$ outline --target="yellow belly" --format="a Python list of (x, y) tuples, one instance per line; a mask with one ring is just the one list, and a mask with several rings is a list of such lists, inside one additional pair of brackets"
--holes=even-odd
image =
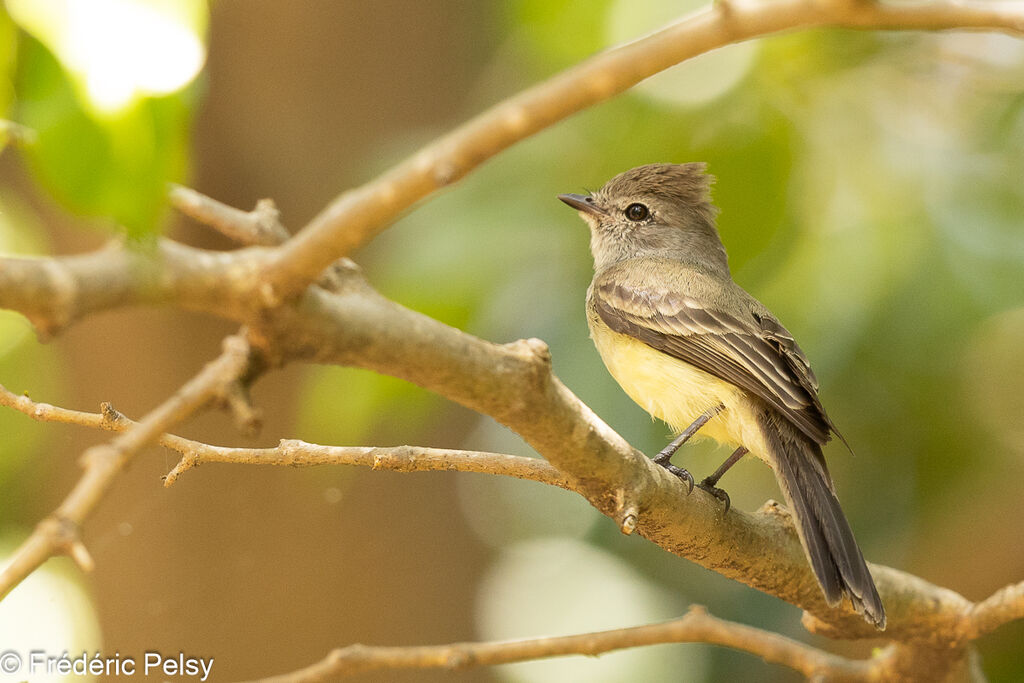
[(678, 433), (688, 427), (704, 412), (721, 404), (727, 408), (714, 417), (698, 431), (694, 438), (711, 438), (722, 444), (747, 447), (755, 456), (762, 458), (765, 451), (754, 411), (756, 401), (741, 389), (693, 366), (654, 349), (631, 337), (613, 331), (599, 321), (591, 320), (591, 335), (608, 370), (629, 396), (650, 414), (666, 422)]

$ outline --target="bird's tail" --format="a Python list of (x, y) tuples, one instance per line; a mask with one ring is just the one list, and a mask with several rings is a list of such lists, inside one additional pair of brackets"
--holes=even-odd
[(855, 610), (880, 630), (885, 629), (886, 619), (885, 612), (875, 585), (834, 491), (820, 446), (769, 413), (761, 415), (763, 431), (776, 475), (796, 523), (798, 534), (828, 603), (833, 606), (837, 605), (844, 595), (849, 598)]

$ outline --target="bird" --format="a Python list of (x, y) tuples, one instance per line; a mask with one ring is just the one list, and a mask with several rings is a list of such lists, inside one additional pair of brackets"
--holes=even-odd
[(846, 443), (820, 401), (819, 386), (808, 359), (792, 335), (764, 305), (733, 281), (717, 225), (717, 211), (709, 194), (713, 180), (704, 163), (659, 163), (637, 167), (617, 175), (594, 193), (559, 195), (559, 199), (576, 210), (589, 226), (595, 274), (587, 292), (586, 307), (590, 335), (607, 369), (629, 397), (653, 416), (667, 423), (678, 436), (652, 459), (684, 481), (691, 492), (695, 483), (690, 472), (669, 462), (679, 447), (691, 439), (710, 438), (735, 449), (721, 467), (697, 485), (729, 505), (729, 496), (717, 485), (722, 475), (748, 452), (767, 463), (776, 476), (806, 556), (828, 604), (834, 608), (847, 598), (855, 611), (881, 631), (887, 619), (877, 588), (838, 500), (822, 449), (834, 434)]

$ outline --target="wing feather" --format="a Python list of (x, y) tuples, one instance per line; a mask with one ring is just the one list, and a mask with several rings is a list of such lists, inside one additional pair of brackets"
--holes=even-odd
[(706, 307), (691, 297), (608, 282), (597, 286), (594, 291), (594, 305), (599, 316), (614, 331), (631, 336), (662, 352), (675, 357), (760, 397), (775, 408), (803, 433), (819, 444), (827, 443), (832, 432), (838, 433), (822, 407), (817, 395), (818, 384), (802, 351), (787, 330), (771, 316), (752, 313), (748, 319), (742, 319), (727, 312)]

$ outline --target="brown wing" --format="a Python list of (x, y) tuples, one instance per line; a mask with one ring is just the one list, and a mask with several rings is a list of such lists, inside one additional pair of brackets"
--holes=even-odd
[(602, 320), (614, 331), (631, 336), (660, 351), (675, 357), (758, 396), (774, 407), (802, 432), (819, 444), (827, 443), (831, 432), (838, 433), (817, 397), (817, 382), (806, 358), (788, 331), (771, 316), (752, 314), (747, 320), (703, 306), (692, 298), (677, 294), (630, 287), (622, 284), (604, 283), (594, 288), (594, 305)]

